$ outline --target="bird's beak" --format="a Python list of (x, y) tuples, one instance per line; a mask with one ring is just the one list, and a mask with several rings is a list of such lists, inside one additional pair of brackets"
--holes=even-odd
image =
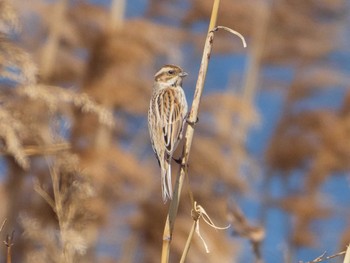
[(178, 75), (182, 78), (183, 78), (187, 76), (189, 74), (185, 72), (182, 72)]

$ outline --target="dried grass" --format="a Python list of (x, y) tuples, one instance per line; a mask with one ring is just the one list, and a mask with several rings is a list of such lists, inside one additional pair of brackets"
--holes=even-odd
[[(3, 180), (0, 189), (2, 204), (0, 216), (9, 218), (5, 231), (25, 232), (23, 236), (16, 235), (13, 256), (15, 262), (154, 262), (159, 260), (161, 232), (165, 214), (159, 191), (159, 171), (145, 135), (146, 124), (144, 118), (148, 105), (153, 74), (158, 64), (164, 61), (181, 64), (185, 58), (181, 51), (184, 46), (202, 50), (204, 32), (192, 32), (201, 21), (207, 21), (212, 7), (210, 1), (190, 1), (191, 7), (186, 10), (175, 1), (166, 2), (152, 1), (146, 18), (121, 19), (119, 28), (111, 31), (109, 11), (103, 7), (80, 1), (74, 2), (61, 14), (59, 23), (50, 16), (55, 11), (56, 3), (38, 0), (9, 2), (2, 0), (0, 4), (0, 77), (0, 130)], [(227, 210), (227, 200), (234, 193), (236, 198), (253, 196), (267, 214), (271, 208), (285, 211), (293, 220), (290, 226), (290, 249), (315, 245), (319, 235), (310, 227), (316, 219), (333, 217), (346, 209), (337, 204), (325, 205), (320, 190), (323, 183), (332, 179), (334, 172), (348, 173), (349, 168), (348, 135), (349, 127), (350, 91), (345, 91), (343, 103), (334, 109), (320, 107), (313, 110), (298, 107), (312, 100), (320, 91), (348, 85), (348, 76), (331, 64), (324, 64), (324, 56), (335, 47), (339, 22), (344, 10), (344, 0), (330, 1), (278, 1), (268, 9), (268, 22), (265, 27), (257, 14), (261, 11), (257, 1), (240, 1), (222, 0), (218, 24), (232, 27), (250, 38), (250, 47), (258, 39), (259, 45), (249, 53), (254, 71), (247, 72), (245, 82), (252, 81), (251, 88), (243, 88), (234, 94), (229, 91), (207, 94), (203, 97), (200, 116), (189, 164), (190, 188), (196, 198), (218, 225), (224, 225), (226, 216), (230, 217), (240, 235), (254, 242), (259, 233), (249, 218), (238, 210)], [(254, 125), (265, 122), (253, 102), (258, 89), (273, 86), (287, 90), (279, 122), (269, 143), (265, 160), (261, 159), (259, 165), (246, 147), (249, 132)], [(190, 252), (187, 258), (188, 262), (230, 262), (246, 250), (240, 246), (241, 240), (201, 225), (201, 232), (212, 252), (206, 256), (201, 239), (194, 235)], [(185, 201), (179, 209), (171, 258), (175, 262), (179, 260), (193, 220), (189, 216), (192, 207)], [(270, 194), (251, 191), (265, 167), (284, 182), (285, 198), (276, 201)], [(273, 63), (297, 70), (292, 83), (271, 78), (269, 83), (265, 82), (264, 69)], [(122, 251), (117, 255), (109, 251), (101, 255), (95, 252), (100, 247), (101, 231), (111, 216), (118, 226), (106, 229), (114, 240), (104, 239), (103, 243), (112, 243), (114, 251)], [(215, 38), (215, 53), (242, 52), (228, 34), (219, 34)], [(289, 188), (289, 176), (297, 170), (302, 174), (297, 193)], [(48, 35), (55, 45), (49, 60), (42, 54)], [(159, 24), (168, 13), (174, 23), (186, 25), (186, 30)], [(52, 66), (47, 76), (41, 76), (45, 62)], [(344, 229), (343, 244), (348, 244), (348, 227)], [(46, 158), (49, 162), (55, 180), (51, 180)], [(258, 32), (266, 32), (263, 38), (256, 38)], [(15, 223), (21, 213), (21, 225)], [(55, 208), (59, 199), (61, 204), (60, 209)], [(313, 210), (304, 204), (313, 204)], [(137, 144), (138, 149), (129, 149)]]

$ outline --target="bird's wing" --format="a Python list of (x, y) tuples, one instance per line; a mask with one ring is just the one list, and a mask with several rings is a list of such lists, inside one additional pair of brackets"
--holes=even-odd
[(178, 88), (168, 88), (161, 91), (157, 99), (157, 103), (159, 111), (159, 124), (162, 129), (162, 135), (164, 144), (166, 151), (169, 155), (172, 155), (176, 148), (181, 134), (183, 129), (184, 119), (187, 113), (187, 106), (184, 94), (181, 88), (177, 87)]
[(151, 100), (149, 109), (148, 114), (148, 127), (149, 129), (151, 142), (152, 148), (156, 156), (159, 165), (161, 165), (160, 162), (160, 158), (163, 159), (162, 155), (161, 153), (165, 151), (159, 151), (163, 148), (164, 148), (163, 144), (158, 143), (160, 142), (159, 138), (161, 138), (158, 133), (162, 131), (157, 126), (157, 120), (159, 115), (158, 115), (156, 107), (156, 101), (154, 97)]

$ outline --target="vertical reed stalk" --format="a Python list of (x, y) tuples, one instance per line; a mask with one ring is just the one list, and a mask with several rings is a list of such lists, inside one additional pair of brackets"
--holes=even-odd
[(248, 61), (246, 71), (245, 82), (243, 86), (243, 99), (246, 101), (251, 102), (253, 99), (257, 89), (257, 85), (258, 81), (264, 47), (267, 29), (268, 29), (270, 10), (269, 4), (265, 2), (260, 2), (257, 6), (253, 29), (251, 50), (248, 56)]
[(350, 263), (350, 245), (348, 245), (345, 256), (343, 263)]
[(5, 246), (6, 244), (7, 250), (6, 263), (11, 263), (12, 261), (12, 246), (14, 245), (13, 240), (14, 234), (14, 230), (11, 235), (7, 235), (6, 240), (4, 242)]
[[(170, 203), (170, 205), (163, 234), (163, 241), (161, 261), (163, 263), (169, 262), (170, 246), (176, 217), (180, 200), (180, 196), (183, 185), (184, 178), (187, 172), (186, 165), (188, 162), (194, 131), (194, 125), (188, 125), (185, 137), (185, 142), (182, 155), (182, 165), (176, 182), (174, 191), (173, 198)], [(207, 71), (212, 45), (214, 34), (212, 31), (216, 24), (220, 0), (214, 0), (212, 12), (206, 40), (202, 57), (201, 64), (197, 81), (194, 97), (188, 119), (190, 122), (195, 123), (198, 117), (198, 111)]]
[(43, 80), (49, 79), (53, 72), (56, 60), (57, 52), (59, 48), (59, 43), (61, 35), (62, 29), (62, 21), (64, 21), (64, 16), (66, 12), (68, 5), (68, 0), (60, 0), (54, 5), (56, 5), (53, 12), (52, 17), (50, 21), (49, 34), (45, 46), (43, 47), (41, 61), (41, 76)]
[(114, 32), (119, 30), (122, 28), (124, 21), (124, 16), (126, 5), (125, 0), (113, 0), (111, 4), (110, 13), (110, 23), (109, 27), (112, 32)]

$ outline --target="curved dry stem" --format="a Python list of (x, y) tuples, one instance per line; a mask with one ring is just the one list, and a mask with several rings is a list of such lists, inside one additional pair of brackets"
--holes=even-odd
[[(348, 255), (349, 250), (349, 246), (347, 250), (348, 251), (342, 251), (332, 255), (328, 256), (326, 256), (326, 252), (325, 252), (321, 255), (311, 261), (305, 262), (306, 263), (316, 263), (326, 261), (330, 259), (338, 257), (345, 254), (345, 258), (343, 263), (350, 263)], [(303, 261), (299, 261), (299, 263), (303, 263)]]
[(222, 29), (231, 33), (232, 34), (233, 34), (239, 37), (241, 40), (244, 48), (248, 47), (247, 46), (245, 39), (243, 36), (243, 35), (236, 31), (230, 28), (223, 26), (217, 26), (212, 30), (211, 31), (215, 32), (219, 30), (220, 29)]
[(223, 227), (219, 227), (215, 225), (205, 210), (201, 205), (197, 205), (197, 201), (194, 201), (193, 206), (191, 213), (192, 217), (194, 221), (185, 246), (180, 262), (184, 262), (185, 259), (188, 253), (190, 247), (190, 243), (192, 239), (194, 232), (196, 232), (205, 247), (206, 253), (210, 253), (208, 246), (200, 232), (199, 223), (200, 218), (203, 218), (204, 222), (208, 224), (211, 227), (217, 230), (224, 230), (229, 229), (230, 225)]

